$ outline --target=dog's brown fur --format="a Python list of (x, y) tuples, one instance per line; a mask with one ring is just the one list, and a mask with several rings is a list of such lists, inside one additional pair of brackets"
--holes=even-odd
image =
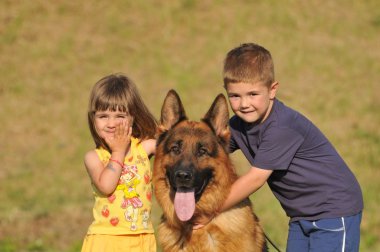
[[(203, 252), (234, 251), (263, 251), (266, 247), (264, 234), (256, 216), (253, 214), (251, 204), (248, 199), (228, 210), (221, 213), (208, 224), (201, 229), (193, 230), (193, 222), (199, 215), (213, 216), (223, 203), (229, 193), (232, 183), (238, 178), (228, 156), (228, 146), (230, 134), (228, 127), (228, 109), (225, 97), (221, 94), (217, 97), (209, 110), (201, 122), (188, 121), (184, 109), (179, 97), (175, 91), (171, 90), (167, 95), (161, 113), (161, 120), (159, 128), (153, 178), (154, 191), (157, 200), (163, 211), (162, 221), (158, 228), (158, 240), (164, 251), (169, 252), (179, 251), (184, 252), (196, 251)], [(180, 188), (191, 191), (191, 187), (195, 187), (197, 193), (195, 211), (191, 219), (182, 222), (175, 212), (174, 201), (176, 190)], [(198, 179), (197, 175), (203, 177)]]

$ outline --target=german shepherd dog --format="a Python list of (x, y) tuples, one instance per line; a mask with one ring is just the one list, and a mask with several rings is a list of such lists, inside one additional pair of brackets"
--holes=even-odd
[(213, 216), (221, 207), (229, 193), (232, 183), (238, 178), (229, 158), (228, 149), (230, 134), (228, 127), (229, 116), (227, 103), (223, 94), (217, 96), (211, 107), (204, 117), (200, 122), (188, 121), (181, 101), (178, 95), (174, 90), (170, 90), (165, 99), (161, 112), (160, 124), (158, 128), (157, 143), (153, 174), (153, 180), (154, 192), (158, 203), (163, 210), (162, 220), (158, 228), (158, 240), (164, 252), (183, 252), (254, 251), (266, 251), (265, 236), (257, 218), (253, 213), (249, 198), (243, 201), (234, 207), (219, 214), (206, 225), (199, 229), (193, 230), (194, 220), (199, 216)]

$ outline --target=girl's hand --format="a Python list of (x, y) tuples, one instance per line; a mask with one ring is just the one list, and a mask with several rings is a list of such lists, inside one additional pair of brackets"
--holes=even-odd
[(124, 118), (117, 126), (116, 124), (114, 135), (105, 139), (106, 142), (110, 148), (112, 152), (121, 153), (125, 156), (128, 153), (130, 145), (132, 132), (132, 128), (130, 125), (129, 120), (125, 119)]
[(93, 183), (100, 193), (108, 196), (114, 192), (118, 184), (124, 164), (124, 159), (130, 148), (131, 143), (132, 127), (129, 125), (132, 125), (131, 121), (126, 118), (123, 118), (114, 123), (111, 123), (106, 127), (103, 135), (104, 139), (111, 151), (111, 156), (108, 164), (103, 164), (100, 160), (95, 150), (92, 150), (87, 153), (85, 157), (85, 165)]

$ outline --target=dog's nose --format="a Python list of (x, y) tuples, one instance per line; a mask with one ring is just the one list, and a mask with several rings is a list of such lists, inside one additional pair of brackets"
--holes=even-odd
[(177, 171), (175, 174), (176, 179), (180, 180), (178, 181), (186, 182), (190, 181), (192, 178), (192, 173), (188, 171)]

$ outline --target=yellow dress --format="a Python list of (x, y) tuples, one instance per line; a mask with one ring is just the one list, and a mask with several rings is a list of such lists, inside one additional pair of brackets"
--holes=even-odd
[[(151, 220), (151, 207), (152, 191), (150, 161), (143, 147), (136, 138), (132, 138), (130, 152), (125, 158), (124, 165), (118, 184), (113, 194), (108, 197), (106, 197), (97, 192), (96, 188), (93, 186), (95, 201), (93, 212), (94, 220), (89, 228), (82, 247), (82, 252), (109, 252), (126, 251), (151, 252), (156, 251), (156, 243), (154, 235), (154, 231)], [(108, 162), (111, 154), (106, 150), (102, 148), (96, 150), (97, 154), (105, 166)]]

